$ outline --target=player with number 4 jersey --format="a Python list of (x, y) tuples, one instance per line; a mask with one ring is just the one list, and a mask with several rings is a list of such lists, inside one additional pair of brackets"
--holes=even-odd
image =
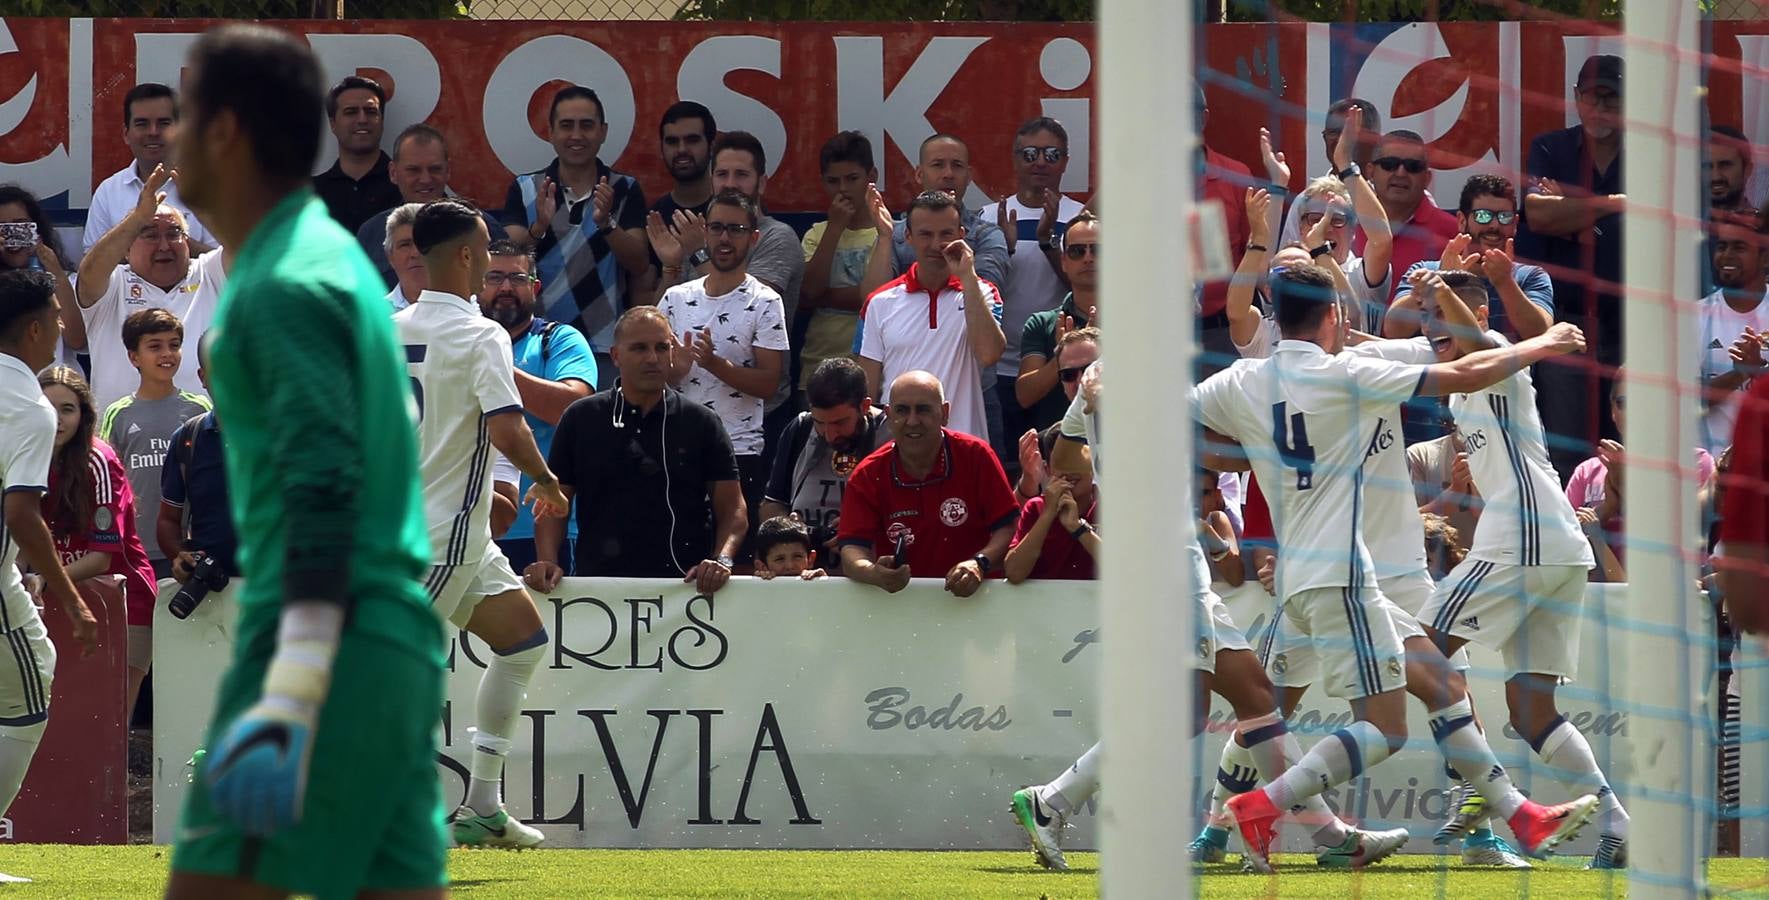
[(1507, 820), (1528, 854), (1542, 857), (1581, 828), (1598, 801), (1590, 795), (1559, 807), (1545, 808), (1523, 798), (1476, 729), (1464, 687), (1448, 675), (1448, 662), (1408, 616), (1381, 594), (1362, 534), (1365, 463), (1380, 421), (1413, 396), (1479, 390), (1535, 361), (1582, 347), (1582, 334), (1567, 324), (1510, 352), (1496, 351), (1430, 367), (1338, 353), (1345, 338), (1330, 274), (1314, 266), (1294, 266), (1273, 274), (1272, 286), (1282, 340), (1270, 359), (1240, 361), (1193, 389), (1198, 415), (1206, 427), (1241, 443), (1271, 503), (1279, 546), (1277, 592), (1285, 615), (1313, 640), (1329, 693), (1352, 702), (1356, 722), (1312, 746), (1296, 766), (1264, 788), (1230, 800), (1249, 858), (1259, 868), (1270, 850), (1273, 824), (1283, 811), (1376, 765), (1404, 743), (1406, 735), (1404, 687), (1425, 701), (1439, 749), (1460, 772), (1482, 772), (1475, 785)]

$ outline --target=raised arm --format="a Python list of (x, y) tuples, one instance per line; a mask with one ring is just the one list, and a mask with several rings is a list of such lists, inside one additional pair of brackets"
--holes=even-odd
[(1521, 338), (1530, 338), (1543, 334), (1553, 323), (1552, 313), (1531, 300), (1515, 278), (1514, 241), (1507, 238), (1504, 250), (1490, 249), (1480, 255), (1480, 270), (1495, 287), (1508, 320)]
[(80, 262), (75, 295), (80, 308), (90, 308), (102, 298), (109, 286), (112, 272), (127, 255), (130, 246), (142, 229), (152, 222), (156, 211), (166, 196), (163, 189), (174, 173), (163, 166), (157, 166), (145, 183), (135, 206), (93, 245)]
[[(1386, 278), (1392, 257), (1393, 237), (1385, 211), (1366, 177), (1360, 175), (1344, 180), (1366, 239), (1363, 253), (1365, 282), (1374, 274)], [(1342, 131), (1333, 151), (1333, 161), (1336, 171), (1343, 171), (1354, 163), (1353, 155), (1362, 126), (1363, 111), (1355, 106), (1347, 111)]]
[(986, 291), (976, 269), (976, 259), (969, 244), (962, 239), (946, 245), (943, 252), (948, 263), (958, 275), (965, 299), (964, 311), (968, 343), (980, 366), (986, 371), (997, 363), (1005, 352), (1006, 340), (998, 319), (999, 301), (998, 289), (993, 285)]
[[(1231, 339), (1236, 346), (1247, 346), (1255, 339), (1261, 316), (1253, 304), (1257, 283), (1269, 268), (1274, 249), (1272, 245), (1274, 230), (1271, 222), (1274, 205), (1269, 191), (1250, 188), (1245, 191), (1247, 216), (1250, 227), (1249, 243), (1236, 271), (1230, 280), (1226, 296), (1226, 311)], [(1262, 128), (1262, 142), (1267, 139)]]

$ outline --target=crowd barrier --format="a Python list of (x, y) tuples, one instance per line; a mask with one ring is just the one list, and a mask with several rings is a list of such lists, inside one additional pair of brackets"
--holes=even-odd
[(42, 614), (58, 655), (53, 682), (49, 721), (22, 788), (0, 824), (0, 842), (88, 844), (122, 844), (128, 842), (127, 775), (127, 728), (124, 712), (126, 688), (126, 626), (124, 600), (119, 589), (107, 580), (93, 579), (80, 583), (81, 594), (98, 621), (98, 650), (90, 657), (82, 657), (67, 617), (53, 607)]
[[(537, 598), (553, 642), (530, 690), (506, 774), (505, 796), (512, 814), (537, 825), (559, 847), (682, 847), (1012, 849), (1024, 841), (1006, 810), (1013, 789), (1053, 777), (1096, 739), (1098, 660), (1106, 652), (1089, 584), (1075, 582), (991, 583), (972, 599), (954, 600), (937, 581), (917, 581), (896, 596), (841, 580), (764, 582), (739, 577), (712, 598), (674, 581), (568, 579), (549, 597)], [(187, 782), (185, 762), (199, 745), (230, 646), (234, 610), (230, 593), (208, 599), (188, 621), (173, 620), (162, 607), (156, 620), (155, 841), (172, 841)], [(1610, 707), (1623, 671), (1629, 596), (1619, 585), (1590, 588), (1579, 682), (1563, 689), (1563, 711), (1584, 732), (1624, 799), (1640, 780), (1630, 752), (1628, 715)], [(1327, 797), (1329, 804), (1377, 827), (1407, 826), (1423, 851), (1445, 810), (1445, 779), (1422, 712), (1414, 705), (1409, 749)], [(487, 652), (482, 642), (454, 633), (438, 767), (450, 805), (464, 797), (473, 700)], [(1473, 691), (1498, 753), (1525, 790), (1552, 799), (1565, 793), (1505, 725), (1497, 656), (1475, 648)], [(1291, 721), (1305, 745), (1348, 721), (1345, 706), (1315, 691)], [(1269, 597), (1252, 584), (1226, 597), (1236, 620), (1252, 631), (1272, 612)], [(1769, 763), (1769, 743), (1746, 748), (1746, 798), (1757, 796)], [(1202, 753), (1213, 761), (1233, 723), (1225, 704), (1217, 699)], [(1095, 807), (1089, 805), (1070, 832), (1070, 846), (1093, 847)], [(1744, 852), (1764, 855), (1764, 827), (1746, 822)], [(1747, 715), (1765, 705), (1748, 700), (1764, 687), (1759, 676), (1747, 684)], [(1286, 845), (1302, 850), (1300, 829), (1285, 829)], [(1566, 852), (1591, 852), (1589, 835)]]

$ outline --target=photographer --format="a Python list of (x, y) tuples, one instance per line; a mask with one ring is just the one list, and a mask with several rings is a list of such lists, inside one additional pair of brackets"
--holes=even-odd
[[(210, 576), (206, 586), (217, 589), (224, 586), (224, 579), (238, 576), (235, 554), (237, 542), (230, 511), (222, 450), (222, 437), (216, 415), (211, 411), (187, 420), (173, 433), (170, 451), (166, 454), (161, 477), (161, 501), (156, 522), (156, 534), (161, 550), (172, 563), (172, 577), (187, 587), (200, 559), (213, 560), (202, 574)], [(198, 344), (199, 376), (206, 388), (209, 343), (206, 336)]]
[[(0, 185), (0, 271), (16, 269), (40, 269), (53, 275), (63, 328), (62, 341), (69, 351), (85, 350), (86, 332), (69, 275), (63, 264), (65, 256), (60, 239), (34, 194), (16, 184)], [(71, 352), (63, 358), (71, 361)]]

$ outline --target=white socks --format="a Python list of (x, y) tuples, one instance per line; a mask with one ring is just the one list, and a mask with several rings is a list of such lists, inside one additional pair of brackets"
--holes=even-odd
[(1349, 781), (1367, 768), (1378, 764), (1391, 754), (1387, 739), (1374, 724), (1364, 721), (1358, 721), (1316, 742), (1301, 759), (1268, 785), (1265, 791), (1272, 803), (1281, 810), (1294, 808), (1328, 788)]
[(1516, 788), (1475, 724), (1470, 700), (1465, 695), (1461, 700), (1441, 709), (1429, 712), (1429, 723), (1434, 738), (1447, 763), (1461, 774), (1492, 807), (1499, 818), (1508, 820), (1526, 800)]
[(1530, 742), (1539, 757), (1552, 768), (1557, 779), (1576, 796), (1588, 793), (1595, 794), (1599, 799), (1600, 830), (1603, 834), (1626, 837), (1629, 818), (1599, 767), (1585, 737), (1561, 716), (1537, 741)]
[(500, 786), (507, 753), (528, 685), (545, 652), (547, 635), (544, 630), (524, 643), (525, 648), (503, 655), (493, 655), (483, 676), (476, 697), (476, 727), (472, 736), (473, 752), (470, 768), (471, 775), (466, 801), (476, 814), (487, 816), (495, 815), (502, 806)]
[(1045, 786), (1040, 796), (1041, 800), (1062, 814), (1067, 815), (1078, 808), (1098, 791), (1101, 744), (1095, 743), (1074, 764)]
[[(1266, 715), (1238, 722), (1237, 732), (1228, 742), (1224, 755), (1225, 759), (1242, 740), (1248, 744), (1241, 752), (1254, 763), (1257, 777), (1264, 778), (1268, 783), (1276, 781), (1297, 762), (1302, 755), (1298, 742), (1287, 730), (1278, 712), (1274, 710)], [(1318, 794), (1298, 799), (1296, 808), (1291, 810), (1299, 822), (1314, 829), (1313, 838), (1318, 845), (1333, 847), (1342, 844), (1350, 833), (1350, 827), (1336, 817)], [(1250, 780), (1245, 789), (1234, 792), (1241, 793), (1254, 789)], [(1230, 788), (1219, 781), (1218, 789)]]
[(1227, 800), (1236, 795), (1249, 792), (1257, 786), (1258, 770), (1249, 749), (1240, 743), (1243, 733), (1239, 731), (1225, 742), (1211, 796), (1206, 822), (1213, 827), (1226, 829), (1232, 827), (1233, 817), (1226, 811)]
[(26, 726), (8, 726), (0, 729), (0, 816), (4, 816), (19, 791), (46, 726), (46, 721)]

